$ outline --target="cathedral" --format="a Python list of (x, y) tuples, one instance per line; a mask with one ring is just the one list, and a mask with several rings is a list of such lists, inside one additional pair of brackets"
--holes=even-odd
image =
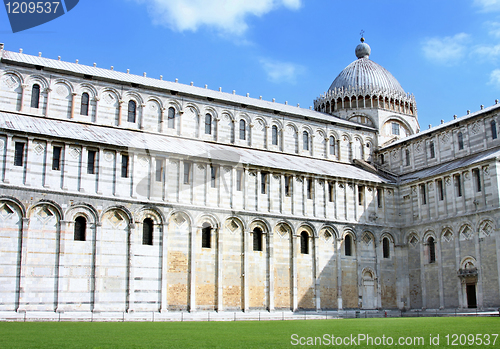
[(496, 308), (500, 306), (500, 142), (500, 103), (420, 131), (416, 102), (389, 71), (370, 59), (371, 47), (363, 40), (355, 49), (356, 59), (338, 74), (327, 91), (309, 109), (191, 85), (90, 66), (10, 51), (0, 43), (0, 312), (137, 312), (290, 310)]

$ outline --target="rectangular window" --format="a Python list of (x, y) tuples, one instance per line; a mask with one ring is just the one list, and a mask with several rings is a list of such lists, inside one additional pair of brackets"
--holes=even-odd
[(432, 140), (429, 144), (430, 154), (430, 158), (435, 158), (435, 150), (434, 143)]
[(96, 151), (92, 150), (88, 150), (88, 154), (87, 171), (88, 174), (95, 174), (95, 165), (96, 155)]
[(184, 166), (183, 181), (184, 184), (189, 184), (190, 182), (190, 181), (191, 163), (187, 162), (184, 162)]
[(264, 172), (261, 172), (261, 194), (267, 194), (268, 185), (267, 180), (268, 182), (268, 173)]
[(211, 175), (211, 188), (216, 188), (217, 180), (217, 167), (213, 165), (210, 165)]
[(382, 208), (383, 202), (383, 189), (379, 188), (377, 190), (377, 204), (379, 208)]
[(406, 166), (410, 166), (411, 162), (410, 155), (410, 153), (409, 149), (407, 149), (405, 150)]
[(313, 180), (310, 178), (308, 178), (307, 181), (307, 199), (313, 199)]
[(285, 196), (289, 197), (291, 196), (292, 188), (292, 176), (290, 175), (286, 175), (284, 176), (285, 184)]
[(392, 134), (395, 135), (400, 135), (400, 128), (398, 123), (393, 122), (392, 125)]
[(121, 172), (121, 177), (124, 178), (128, 178), (128, 172), (129, 160), (129, 156), (124, 154), (122, 154)]
[(236, 173), (236, 190), (238, 191), (242, 191), (243, 174), (243, 170), (237, 170)]
[(386, 162), (385, 161), (384, 154), (380, 154), (380, 161), (382, 165)]
[(445, 200), (444, 199), (444, 194), (443, 181), (441, 180), (437, 180), (437, 184), (438, 196), (439, 201)]
[(358, 186), (358, 205), (363, 206), (364, 204), (364, 186)]
[(164, 160), (162, 159), (156, 159), (155, 175), (155, 179), (157, 182), (161, 182), (163, 181), (164, 173)]
[(480, 173), (479, 169), (474, 169), (473, 168), (472, 173), (474, 180), (476, 192), (481, 192), (481, 182)]
[(60, 167), (61, 159), (62, 147), (58, 146), (54, 146), (53, 149), (52, 169), (53, 170), (59, 170), (62, 168)]
[(334, 190), (333, 183), (328, 183), (328, 192), (329, 202), (334, 202)]
[(15, 142), (15, 149), (14, 162), (14, 166), (23, 166), (24, 151), (25, 143), (21, 142)]
[(456, 193), (457, 197), (461, 197), (462, 195), (462, 189), (461, 176), (460, 174), (456, 174), (455, 176), (454, 174), (454, 180), (456, 189)]
[(422, 205), (426, 205), (427, 201), (426, 194), (426, 185), (424, 184), (420, 184), (421, 203)]

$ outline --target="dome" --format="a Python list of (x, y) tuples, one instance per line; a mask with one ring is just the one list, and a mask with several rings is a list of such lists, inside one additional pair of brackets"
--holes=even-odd
[(370, 94), (393, 93), (406, 95), (405, 91), (391, 73), (381, 66), (368, 58), (371, 51), (370, 47), (362, 38), (362, 43), (357, 46), (355, 52), (358, 59), (346, 67), (336, 78), (330, 86), (329, 91), (342, 90), (353, 90), (365, 94)]

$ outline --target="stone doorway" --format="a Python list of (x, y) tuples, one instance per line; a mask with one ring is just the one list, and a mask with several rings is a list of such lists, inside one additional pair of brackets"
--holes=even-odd
[(470, 308), (477, 308), (476, 286), (476, 285), (477, 284), (467, 284), (466, 287), (467, 307)]
[(363, 287), (362, 294), (363, 292), (362, 298), (363, 302), (362, 303), (362, 309), (376, 309), (376, 292), (375, 288), (376, 286), (374, 274), (371, 270), (365, 270), (363, 273)]

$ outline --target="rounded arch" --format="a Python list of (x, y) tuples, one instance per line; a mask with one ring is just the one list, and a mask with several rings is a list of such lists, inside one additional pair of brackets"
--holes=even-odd
[(26, 80), (28, 85), (32, 85), (37, 83), (39, 84), (41, 88), (45, 89), (49, 87), (49, 83), (48, 82), (43, 76), (37, 75), (30, 75)]
[(141, 222), (145, 219), (148, 218), (152, 219), (155, 225), (160, 225), (165, 224), (166, 220), (164, 214), (155, 206), (144, 206), (139, 209), (136, 213), (135, 217), (136, 217), (135, 221), (137, 222)]
[(381, 244), (384, 238), (388, 238), (391, 243), (394, 244), (396, 243), (396, 241), (393, 235), (389, 232), (385, 231), (384, 233), (383, 231), (380, 237), (379, 241)]
[(185, 110), (189, 108), (198, 116), (200, 116), (201, 115), (201, 111), (199, 106), (197, 104), (190, 102), (189, 102), (184, 106), (183, 110)]
[(221, 114), (221, 116), (227, 115), (232, 122), (235, 122), (235, 117), (233, 113), (233, 112), (230, 111), (225, 109), (226, 110), (222, 110), (220, 114)]
[(89, 93), (90, 97), (95, 98), (98, 96), (98, 92), (96, 88), (92, 85), (87, 83), (80, 83), (77, 87), (77, 89), (76, 90), (81, 94), (85, 92)]
[(60, 205), (54, 201), (50, 200), (41, 200), (29, 207), (27, 211), (27, 217), (30, 217), (35, 209), (40, 206), (49, 206), (53, 208), (58, 216), (59, 221), (60, 221), (64, 220), (64, 216), (63, 211)]
[(305, 231), (308, 233), (309, 237), (316, 237), (317, 235), (316, 229), (315, 229), (313, 225), (307, 222), (303, 222), (299, 224), (297, 229), (296, 230), (296, 236), (300, 236), (303, 231)]
[(0, 203), (3, 202), (9, 203), (11, 205), (17, 208), (21, 214), (21, 218), (26, 218), (27, 212), (27, 211), (24, 205), (21, 201), (14, 197), (6, 196), (0, 196)]
[(69, 90), (70, 93), (74, 93), (75, 91), (74, 87), (72, 83), (65, 79), (60, 78), (53, 81), (52, 84), (54, 86), (58, 84), (62, 84), (66, 86)]
[(168, 221), (169, 221), (176, 218), (177, 216), (181, 216), (185, 218), (188, 222), (190, 226), (192, 226), (194, 221), (193, 217), (192, 216), (189, 212), (182, 210), (178, 209), (180, 210), (172, 210), (168, 216)]
[(82, 215), (90, 222), (96, 224), (99, 220), (99, 215), (96, 209), (91, 205), (83, 202), (79, 202), (70, 206), (65, 213), (66, 220), (70, 221), (74, 221), (78, 216)]
[(346, 142), (352, 142), (352, 136), (350, 134), (346, 133), (342, 133), (341, 137), (341, 141)]
[(283, 123), (278, 119), (271, 119), (270, 124), (270, 126), (275, 125), (278, 127), (278, 131), (281, 131), (283, 128)]
[(251, 117), (246, 113), (242, 112), (240, 113), (239, 113), (237, 117), (237, 121), (242, 120), (240, 119), (244, 119), (246, 121), (247, 125), (247, 128), (251, 123)]
[(322, 232), (328, 232), (336, 241), (339, 237), (339, 233), (337, 228), (332, 225), (328, 224), (325, 224), (321, 226), (318, 231), (320, 236)]
[(295, 133), (297, 134), (298, 132), (298, 128), (296, 124), (291, 122), (288, 122), (285, 127), (288, 128), (288, 127), (292, 128)]
[(132, 214), (129, 209), (123, 206), (119, 205), (114, 205), (108, 207), (102, 212), (100, 217), (100, 221), (102, 221), (104, 217), (108, 212), (115, 211), (120, 211), (125, 214), (125, 215), (129, 221), (130, 224), (133, 224), (135, 221)]
[(347, 235), (351, 235), (353, 242), (356, 241), (356, 233), (354, 229), (350, 227), (346, 228), (345, 227), (342, 233), (342, 237), (341, 235), (342, 240), (345, 240), (345, 238)]
[(363, 281), (364, 280), (373, 280), (377, 279), (377, 277), (375, 271), (370, 267), (364, 267), (361, 273)]
[(253, 124), (255, 124), (259, 121), (261, 121), (264, 126), (265, 129), (269, 125), (267, 121), (263, 116), (259, 115), (256, 116), (255, 115), (252, 121)]
[(488, 216), (483, 218), (476, 224), (476, 227), (478, 231), (482, 231), (485, 227), (487, 225), (489, 225), (490, 226), (492, 230), (496, 230), (496, 228), (495, 219), (491, 217)]
[(139, 106), (145, 103), (141, 95), (138, 93), (134, 91), (128, 91), (123, 94), (122, 98), (124, 101), (135, 100)]
[(461, 224), (459, 230), (458, 230), (460, 235), (466, 232), (468, 228), (472, 233), (474, 232), (473, 225), (471, 222), (467, 221), (466, 222)]
[(160, 97), (154, 96), (148, 96), (146, 102), (146, 103), (150, 102), (157, 103), (160, 108), (163, 108), (163, 102)]
[(205, 106), (203, 115), (208, 113), (212, 115), (214, 122), (218, 117), (218, 113), (216, 109), (210, 106)]
[(237, 216), (230, 216), (225, 219), (225, 226), (230, 229), (232, 230), (236, 230), (231, 228), (231, 225), (233, 225), (233, 222), (240, 228), (244, 231), (246, 231), (248, 227), (247, 226), (245, 221), (241, 218)]
[(256, 218), (252, 220), (249, 225), (249, 230), (253, 231), (255, 228), (259, 228), (261, 229), (263, 233), (268, 233), (272, 231), (270, 224), (267, 221), (267, 220), (260, 218)]
[(477, 262), (475, 258), (471, 256), (467, 256), (463, 258), (460, 263), (460, 269), (471, 269), (476, 268), (477, 264)]
[(168, 99), (165, 104), (164, 104), (167, 109), (171, 107), (176, 111), (176, 115), (177, 114), (181, 113), (182, 109), (182, 107), (178, 101), (174, 99)]
[(317, 128), (316, 131), (317, 137), (319, 137), (325, 139), (326, 137), (326, 133), (323, 129)]
[(410, 231), (405, 238), (406, 243), (411, 245), (416, 246), (420, 241), (419, 235), (414, 231)]
[(426, 229), (423, 235), (423, 241), (427, 242), (427, 240), (431, 237), (435, 240), (433, 241), (437, 241), (437, 237), (435, 232), (431, 229)]
[(334, 130), (328, 130), (328, 135), (329, 137), (332, 136), (336, 139), (334, 140), (339, 140), (340, 138), (339, 133)]
[(220, 222), (219, 218), (217, 217), (213, 214), (207, 213), (203, 213), (198, 217), (196, 221), (196, 225), (200, 228), (204, 226), (204, 224), (208, 222), (212, 228), (213, 229), (219, 229), (221, 225)]
[(411, 126), (404, 118), (397, 115), (390, 115), (381, 121), (380, 125), (383, 127), (389, 122), (392, 121), (396, 121), (402, 124), (402, 125), (407, 131), (408, 135), (412, 135), (415, 133), (414, 132)]
[(308, 132), (310, 137), (313, 135), (314, 135), (313, 129), (308, 125), (303, 124), (302, 126), (301, 124), (301, 131), (306, 131)]
[(121, 100), (122, 100), (122, 96), (119, 91), (112, 87), (109, 87), (107, 86), (100, 89), (98, 95), (99, 98), (102, 98), (105, 93), (107, 92), (115, 95), (117, 99), (116, 103), (117, 102)]
[(14, 70), (9, 69), (0, 74), (0, 79), (4, 77), (5, 76), (13, 76), (18, 79), (20, 84), (24, 84), (24, 76), (20, 73)]

